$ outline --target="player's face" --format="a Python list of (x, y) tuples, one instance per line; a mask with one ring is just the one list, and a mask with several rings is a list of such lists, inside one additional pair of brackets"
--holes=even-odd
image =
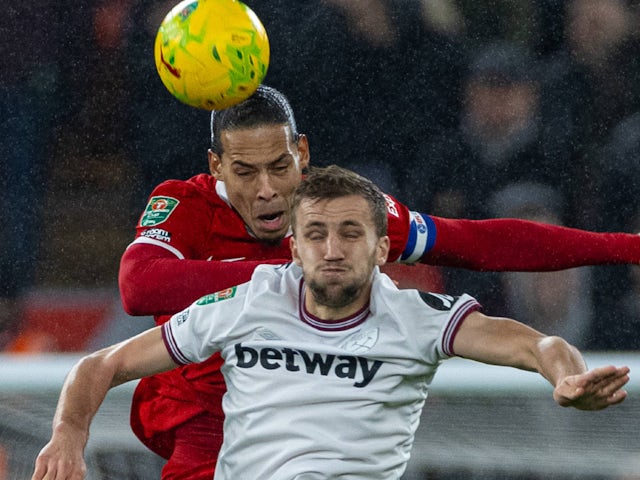
[(266, 242), (277, 242), (287, 234), (290, 224), (290, 200), (292, 192), (301, 180), (302, 170), (309, 164), (309, 152), (306, 137), (301, 136), (296, 144), (288, 127), (284, 125), (271, 125), (244, 129), (223, 131), (221, 135), (222, 158), (210, 151), (209, 156), (210, 169), (214, 177), (224, 182), (229, 200), (254, 235), (259, 239)]
[(291, 239), (292, 259), (302, 267), (306, 284), (311, 293), (305, 298), (306, 306), (310, 312), (323, 319), (339, 319), (356, 312), (365, 305), (369, 298), (373, 267), (385, 264), (389, 249), (389, 238), (385, 236), (381, 238), (377, 236), (370, 208), (365, 199), (356, 194), (334, 199), (315, 201), (309, 199), (301, 201), (296, 214), (296, 235)]

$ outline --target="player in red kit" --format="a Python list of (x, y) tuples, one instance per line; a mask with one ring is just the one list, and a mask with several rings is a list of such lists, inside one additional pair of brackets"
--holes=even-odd
[[(186, 181), (170, 180), (154, 189), (138, 224), (136, 238), (122, 257), (119, 280), (124, 309), (132, 315), (154, 315), (159, 325), (203, 295), (215, 292), (224, 298), (224, 289), (248, 280), (256, 265), (262, 263), (281, 263), (290, 259), (289, 245), (290, 227), (289, 204), (291, 193), (300, 181), (310, 159), (307, 137), (298, 133), (290, 105), (281, 93), (262, 85), (253, 96), (238, 105), (212, 114), (212, 146), (209, 152), (209, 165), (212, 175), (200, 174)], [(556, 270), (591, 264), (640, 263), (640, 236), (621, 233), (597, 233), (521, 220), (503, 219), (474, 221), (444, 219), (412, 211), (392, 197), (387, 196), (391, 261), (460, 267), (479, 270)], [(222, 396), (225, 391), (219, 355), (202, 364), (192, 365), (141, 380), (133, 398), (131, 421), (134, 432), (151, 450), (168, 459), (162, 474), (163, 479), (212, 479), (218, 450), (222, 442)]]

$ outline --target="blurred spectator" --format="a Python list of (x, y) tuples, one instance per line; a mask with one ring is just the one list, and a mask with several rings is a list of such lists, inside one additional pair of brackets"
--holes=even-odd
[[(0, 55), (4, 64), (0, 78), (0, 182), (0, 204), (2, 208), (2, 228), (0, 232), (0, 348), (4, 347), (14, 334), (20, 320), (20, 301), (26, 289), (32, 286), (36, 270), (41, 227), (41, 207), (45, 188), (44, 181), (52, 149), (51, 145), (57, 121), (64, 115), (65, 93), (62, 88), (63, 76), (71, 71), (64, 61), (72, 57), (73, 48), (66, 49), (65, 29), (74, 27), (61, 24), (66, 4), (62, 2), (47, 0), (36, 2), (9, 0), (0, 16)], [(77, 17), (71, 17), (69, 24), (73, 23)]]
[[(624, 278), (624, 291), (615, 303), (609, 301), (606, 306), (612, 306), (613, 310), (609, 311), (605, 317), (609, 322), (602, 321), (598, 326), (597, 333), (591, 348), (601, 350), (632, 350), (637, 352), (640, 348), (640, 266), (626, 266), (627, 274)], [(635, 218), (636, 231), (640, 231), (640, 217)]]
[[(593, 163), (594, 175), (598, 181), (594, 186), (592, 196), (598, 212), (599, 228), (610, 231), (619, 231), (640, 232), (640, 211), (637, 200), (640, 196), (640, 115), (639, 111), (620, 122), (611, 132), (605, 144), (597, 151), (597, 155)], [(617, 266), (597, 269), (598, 284), (606, 287), (597, 290), (597, 316), (595, 341), (591, 348), (598, 349), (613, 349), (636, 350), (640, 349), (640, 266)]]
[(538, 9), (547, 2), (543, 2), (528, 0), (487, 0), (480, 2), (472, 0), (457, 0), (461, 12), (464, 17), (465, 29), (465, 35), (470, 45), (477, 46), (498, 40), (502, 40), (529, 45), (540, 32), (538, 25), (540, 21)]
[(543, 87), (543, 95), (548, 101), (546, 115), (549, 128), (565, 131), (571, 136), (579, 152), (591, 144), (602, 141), (614, 125), (633, 112), (640, 109), (640, 86), (638, 82), (640, 71), (639, 15), (636, 7), (626, 0), (568, 0), (566, 4), (564, 19), (564, 46), (545, 64), (545, 81)]
[(417, 0), (299, 0), (293, 10), (288, 1), (256, 0), (250, 5), (265, 24), (272, 47), (272, 58), (266, 82), (286, 93), (297, 112), (300, 128), (309, 134), (314, 163), (319, 165), (337, 162), (372, 178), (384, 189), (392, 193), (397, 193), (398, 164), (414, 161), (416, 135), (429, 135), (455, 123), (457, 107), (457, 87), (462, 58), (456, 32), (455, 10), (448, 10), (449, 1), (424, 2)]
[[(548, 334), (560, 335), (579, 348), (585, 348), (590, 339), (593, 316), (592, 271), (590, 267), (577, 268), (553, 272), (500, 272), (506, 314), (519, 319), (524, 323)], [(496, 192), (490, 203), (493, 217), (519, 218), (560, 225), (564, 200), (557, 191), (546, 185), (530, 183), (514, 183)]]
[(423, 191), (425, 196), (418, 201), (418, 207), (443, 216), (454, 217), (487, 218), (490, 214), (487, 208), (487, 199), (499, 188), (513, 181), (536, 181), (560, 187), (566, 186), (570, 173), (566, 143), (562, 137), (546, 138), (540, 115), (541, 103), (538, 74), (535, 61), (524, 47), (511, 43), (499, 42), (484, 46), (470, 56), (467, 75), (464, 80), (462, 110), (458, 125), (423, 145), (422, 166), (410, 165), (404, 179), (410, 187), (403, 190), (414, 192)]
[[(542, 103), (538, 68), (529, 51), (520, 45), (507, 42), (495, 42), (470, 53), (467, 72), (463, 82), (463, 102), (458, 125), (421, 144), (422, 154), (415, 156), (423, 162), (407, 164), (399, 200), (408, 201), (402, 197), (402, 192), (411, 192), (411, 204), (420, 210), (447, 217), (472, 218), (491, 218), (488, 201), (497, 190), (513, 182), (536, 182), (550, 185), (568, 197), (573, 194), (571, 180), (574, 170), (579, 170), (579, 165), (571, 163), (571, 142), (559, 132), (550, 134), (541, 118)], [(487, 308), (500, 313), (499, 304), (494, 304), (501, 296), (497, 275), (448, 269), (446, 273), (446, 288), (451, 292), (473, 291)]]
[(599, 209), (603, 212), (599, 216), (599, 229), (613, 231), (629, 231), (633, 228), (637, 230), (638, 225), (631, 223), (638, 212), (638, 200), (640, 193), (640, 111), (626, 118), (613, 128), (603, 146), (596, 150), (597, 154), (593, 166), (599, 179), (594, 193), (595, 201), (599, 201)]

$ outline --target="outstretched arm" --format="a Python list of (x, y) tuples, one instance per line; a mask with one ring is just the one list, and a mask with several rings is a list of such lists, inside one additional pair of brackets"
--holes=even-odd
[(588, 371), (583, 358), (579, 351), (560, 337), (554, 336), (547, 336), (525, 325), (510, 319), (489, 317), (479, 312), (473, 312), (465, 319), (456, 335), (453, 346), (455, 354), (462, 357), (490, 364), (509, 366), (539, 373), (554, 386), (554, 398), (560, 406), (570, 406), (583, 410), (600, 410), (623, 401), (628, 393), (622, 389), (629, 380), (627, 367), (606, 366)]
[(154, 245), (133, 243), (125, 252), (121, 260), (119, 274), (119, 287), (124, 310), (131, 315), (165, 315), (175, 313), (185, 308), (204, 295), (228, 288), (248, 281), (257, 265), (265, 263), (286, 263), (287, 259), (230, 262), (180, 259), (169, 251)]
[(52, 437), (38, 455), (32, 480), (45, 479), (50, 480), (79, 479), (84, 478), (86, 467), (83, 457), (91, 422), (103, 401), (109, 389), (128, 381), (172, 369), (176, 367), (163, 342), (160, 327), (156, 327), (125, 341), (82, 358), (71, 370), (64, 382), (54, 417)]
[(435, 242), (431, 250), (426, 252), (419, 261), (434, 265), (457, 267), (483, 271), (550, 271), (589, 265), (640, 263), (640, 235), (624, 233), (599, 233), (530, 221), (514, 219), (469, 220), (446, 219), (438, 217), (430, 217), (435, 227)]

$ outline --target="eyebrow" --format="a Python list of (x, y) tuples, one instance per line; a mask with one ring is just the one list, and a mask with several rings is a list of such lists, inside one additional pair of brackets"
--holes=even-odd
[[(345, 220), (339, 224), (339, 227), (363, 227), (364, 223), (353, 220)], [(304, 228), (310, 228), (321, 227), (326, 228), (328, 223), (316, 220), (311, 222), (304, 225)]]
[[(290, 153), (286, 153), (273, 160), (267, 162), (266, 165), (271, 166), (279, 162), (285, 161), (293, 157)], [(232, 160), (230, 164), (235, 165), (242, 167), (249, 168), (256, 168), (255, 164), (248, 163), (238, 159), (236, 160)]]

